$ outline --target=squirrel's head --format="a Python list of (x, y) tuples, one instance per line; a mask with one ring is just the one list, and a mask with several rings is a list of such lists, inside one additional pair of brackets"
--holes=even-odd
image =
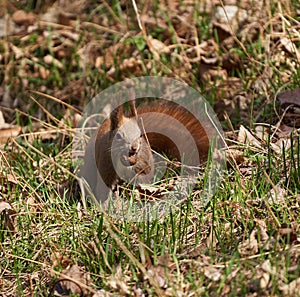
[[(143, 135), (137, 120), (137, 116), (134, 114), (129, 117), (124, 116), (122, 107), (118, 107), (111, 115), (111, 135), (112, 139), (111, 146), (111, 156), (115, 171), (121, 179), (129, 181), (141, 175), (147, 175), (151, 172), (152, 174), (153, 162), (153, 158), (151, 150)], [(141, 170), (140, 165), (143, 162), (145, 170)]]
[(142, 139), (141, 131), (137, 122), (135, 118), (124, 118), (121, 124), (118, 128), (113, 135), (114, 135), (112, 143), (112, 147), (113, 151), (118, 151), (116, 155), (119, 155), (121, 161), (124, 166), (129, 166), (134, 164), (134, 156), (139, 152), (141, 144), (141, 137)]

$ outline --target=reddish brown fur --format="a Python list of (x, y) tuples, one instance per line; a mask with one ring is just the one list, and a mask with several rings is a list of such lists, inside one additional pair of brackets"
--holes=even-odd
[[(197, 118), (191, 113), (183, 107), (170, 101), (164, 102), (159, 105), (154, 102), (149, 104), (145, 104), (137, 108), (138, 115), (142, 118), (142, 122), (146, 131), (157, 130), (163, 134), (165, 127), (168, 127), (171, 132), (173, 127), (169, 127), (170, 123), (169, 119), (165, 115), (169, 116), (183, 125), (194, 140), (198, 151), (200, 161), (206, 161), (209, 148), (209, 140), (205, 130)], [(178, 150), (173, 142), (165, 136), (157, 133), (147, 133), (147, 137), (152, 149), (159, 152), (163, 152), (167, 154), (169, 158), (175, 158), (178, 160), (182, 160)], [(179, 131), (174, 128), (174, 134), (176, 137), (176, 144), (184, 143), (184, 151), (186, 154), (191, 153), (192, 144), (187, 134), (183, 129)], [(157, 113), (162, 115), (160, 120), (153, 118), (153, 112)]]

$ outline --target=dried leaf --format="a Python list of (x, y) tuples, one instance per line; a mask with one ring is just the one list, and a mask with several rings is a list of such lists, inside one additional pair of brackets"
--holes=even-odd
[(45, 80), (49, 77), (51, 73), (50, 70), (45, 68), (46, 67), (40, 66), (39, 69), (40, 77), (44, 80)]
[(219, 270), (214, 267), (210, 266), (211, 267), (205, 267), (204, 270), (204, 275), (208, 278), (216, 282), (220, 280), (222, 276), (222, 275)]
[(276, 130), (276, 131), (275, 135), (280, 139), (290, 139), (291, 134), (293, 133), (297, 135), (296, 133), (297, 133), (295, 129), (294, 128), (289, 126), (282, 123), (280, 123), (280, 125)]
[(257, 234), (257, 230), (253, 230), (250, 235), (250, 237), (251, 238), (247, 239), (239, 245), (238, 250), (240, 254), (240, 255), (244, 256), (249, 255), (253, 255), (257, 253), (258, 251), (258, 243), (256, 238)]
[(245, 157), (243, 156), (243, 152), (240, 151), (240, 150), (229, 148), (230, 149), (226, 150), (226, 159), (231, 163), (236, 163), (237, 165), (241, 164), (245, 161)]
[(14, 232), (16, 229), (16, 211), (14, 211), (9, 203), (4, 201), (0, 201), (0, 215), (3, 215), (4, 219), (4, 229)]
[(222, 81), (226, 81), (228, 76), (228, 75), (226, 70), (219, 67), (212, 66), (201, 63), (199, 67), (199, 73), (202, 80), (207, 83), (213, 83), (216, 85), (220, 85)]
[(30, 12), (28, 13), (23, 10), (18, 10), (14, 12), (12, 16), (12, 19), (17, 25), (22, 26), (24, 25), (25, 26), (33, 25), (37, 19), (37, 17), (34, 13)]
[(84, 271), (84, 268), (80, 267), (79, 268), (77, 265), (73, 265), (69, 268), (61, 271), (59, 280), (57, 281), (55, 289), (57, 291), (63, 292), (63, 294), (78, 294), (81, 296), (85, 296), (87, 295), (92, 291), (87, 288), (92, 286), (91, 277), (90, 279), (90, 274)]
[(297, 230), (293, 230), (297, 228), (287, 226), (285, 223), (284, 225), (280, 226), (282, 227), (278, 229), (278, 234), (283, 240), (289, 244), (292, 243), (297, 242), (298, 240)]
[(142, 61), (134, 57), (129, 57), (131, 58), (126, 59), (125, 58), (120, 66), (120, 70), (124, 71), (128, 71), (128, 72), (136, 74), (136, 75), (142, 72)]
[(259, 144), (261, 143), (253, 136), (251, 132), (246, 129), (243, 125), (241, 125), (239, 131), (237, 141), (244, 144), (248, 144), (250, 145), (261, 149), (263, 147)]
[(240, 57), (237, 53), (231, 53), (229, 52), (222, 55), (222, 67), (225, 68), (230, 74), (233, 70), (237, 70), (242, 68), (242, 61)]
[(277, 98), (279, 101), (283, 109), (291, 105), (295, 106), (300, 107), (300, 88), (295, 88), (297, 89), (285, 91), (281, 93), (278, 94)]
[(281, 44), (282, 44), (286, 51), (290, 52), (289, 53), (294, 55), (295, 54), (298, 61), (300, 60), (300, 53), (297, 47), (291, 40), (292, 39), (286, 38), (288, 37), (284, 37), (280, 39)]
[(0, 180), (2, 184), (8, 184), (8, 183), (16, 185), (18, 182), (15, 176), (12, 174), (0, 172)]
[(166, 54), (170, 53), (170, 49), (162, 42), (160, 40), (156, 39), (151, 36), (146, 37), (148, 38), (148, 42), (150, 42), (152, 46), (158, 53), (162, 54)]
[(56, 253), (52, 253), (51, 257), (52, 267), (53, 268), (61, 267), (64, 268), (68, 267), (71, 263), (71, 260), (67, 257), (58, 252), (54, 252)]
[(271, 190), (268, 194), (268, 201), (270, 205), (275, 204), (276, 204), (280, 203), (285, 204), (286, 202), (287, 191), (281, 187), (279, 186), (281, 185), (276, 185), (274, 189), (273, 187)]
[(21, 130), (21, 127), (14, 125), (13, 125), (6, 123), (5, 122), (2, 111), (0, 109), (0, 143), (6, 143), (9, 138), (18, 136)]
[(9, 203), (8, 203), (4, 201), (0, 201), (0, 214), (6, 210), (8, 210), (12, 209)]
[(60, 61), (56, 59), (51, 55), (47, 54), (49, 55), (46, 55), (43, 59), (46, 64), (50, 65), (54, 65), (60, 69), (63, 69), (63, 65)]
[(121, 296), (125, 296), (131, 293), (128, 286), (125, 280), (126, 280), (125, 276), (122, 271), (122, 269), (120, 265), (118, 265), (116, 270), (115, 274), (110, 276), (108, 280), (108, 285), (110, 285), (110, 287), (116, 290), (118, 290), (118, 294), (119, 292)]
[(260, 278), (260, 288), (264, 290), (268, 287), (270, 280), (270, 271), (272, 271), (270, 260), (266, 260), (262, 265), (261, 267), (264, 272), (262, 274)]
[(166, 288), (167, 286), (167, 282), (165, 272), (165, 268), (161, 266), (152, 266), (151, 268), (147, 270), (148, 274), (148, 277), (151, 277), (153, 280), (158, 286), (162, 288)]
[(24, 56), (24, 52), (21, 48), (17, 47), (11, 43), (10, 46), (10, 47), (12, 50), (15, 56), (16, 60), (17, 60), (23, 57)]
[(286, 285), (283, 285), (279, 286), (279, 288), (282, 292), (283, 296), (293, 296), (295, 297), (300, 296), (300, 278), (297, 278), (297, 279)]

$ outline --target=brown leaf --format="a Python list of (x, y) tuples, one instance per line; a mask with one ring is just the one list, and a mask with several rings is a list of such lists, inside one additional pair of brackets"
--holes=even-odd
[(12, 16), (12, 19), (17, 25), (22, 26), (24, 25), (25, 26), (33, 25), (37, 19), (37, 17), (34, 13), (30, 12), (28, 13), (23, 10), (18, 10), (14, 12)]
[[(270, 260), (267, 260), (263, 262), (261, 266), (262, 272), (260, 278), (260, 288), (264, 290), (267, 289), (268, 286), (270, 281), (270, 274), (274, 274), (274, 269), (271, 265), (271, 264)], [(275, 271), (276, 273), (276, 270)]]
[(279, 93), (277, 97), (283, 109), (291, 105), (295, 106), (300, 107), (300, 88), (295, 88), (297, 89), (285, 91), (281, 93)]
[(39, 68), (40, 77), (44, 80), (45, 80), (49, 77), (51, 73), (50, 70), (45, 68), (45, 67), (42, 66), (40, 67)]
[(300, 53), (297, 47), (291, 40), (292, 39), (286, 38), (288, 37), (284, 37), (280, 39), (280, 43), (282, 44), (284, 48), (288, 53), (293, 55), (295, 54), (298, 61), (300, 60)]
[(0, 181), (2, 184), (6, 184), (9, 183), (13, 185), (16, 185), (18, 182), (16, 178), (13, 174), (5, 174), (2, 172), (0, 172)]
[(24, 53), (23, 49), (20, 49), (22, 48), (16, 46), (11, 43), (10, 46), (10, 47), (14, 54), (16, 60), (18, 60), (23, 57), (24, 57), (25, 53)]
[(56, 253), (52, 253), (51, 256), (52, 268), (55, 268), (60, 267), (64, 268), (68, 267), (71, 263), (71, 260), (67, 257), (58, 252), (54, 252)]
[(0, 215), (3, 211), (12, 209), (9, 203), (8, 203), (4, 201), (0, 201)]
[(108, 280), (108, 284), (114, 289), (119, 291), (118, 292), (121, 296), (125, 296), (131, 293), (130, 292), (130, 291), (126, 281), (127, 280), (122, 270), (120, 265), (118, 266), (117, 266), (115, 274), (110, 276)]
[(287, 138), (290, 139), (291, 134), (296, 132), (294, 128), (289, 126), (282, 123), (281, 123), (279, 127), (277, 128), (276, 133), (275, 133), (278, 138), (280, 139), (284, 138), (283, 139)]
[(152, 46), (155, 50), (156, 51), (161, 54), (166, 54), (170, 53), (170, 49), (162, 42), (157, 39), (156, 39), (151, 36), (146, 37), (148, 38), (148, 42), (150, 42)]
[(237, 70), (242, 68), (242, 62), (240, 56), (236, 53), (231, 53), (229, 52), (222, 55), (222, 64), (223, 68), (225, 68), (230, 74), (233, 70)]
[(225, 40), (230, 37), (231, 37), (231, 32), (230, 27), (229, 25), (225, 23), (222, 23), (215, 21), (213, 23), (213, 29), (216, 30), (218, 37), (218, 38), (221, 42)]
[(147, 270), (148, 276), (149, 277), (151, 277), (156, 284), (161, 288), (166, 288), (167, 286), (167, 282), (165, 272), (165, 268), (161, 266), (152, 266), (151, 268)]
[(241, 125), (239, 130), (238, 137), (237, 141), (244, 144), (248, 144), (257, 148), (262, 148), (260, 142), (254, 137), (250, 131), (246, 129), (243, 125)]
[(199, 73), (202, 80), (207, 83), (213, 83), (217, 85), (220, 85), (222, 81), (226, 81), (228, 76), (227, 72), (226, 70), (219, 67), (207, 65), (203, 63), (201, 63), (199, 67)]
[(55, 290), (58, 291), (63, 291), (65, 295), (66, 294), (78, 294), (81, 296), (85, 296), (89, 294), (89, 293), (94, 290), (88, 288), (93, 285), (92, 284), (90, 276), (91, 275), (83, 270), (85, 269), (76, 265), (73, 265), (67, 269), (61, 271), (60, 277), (56, 284)]
[(21, 130), (21, 127), (14, 125), (13, 125), (6, 123), (5, 122), (1, 109), (0, 112), (0, 143), (6, 143), (9, 138), (18, 136)]
[(231, 163), (236, 163), (237, 165), (242, 164), (245, 160), (245, 158), (243, 154), (244, 153), (239, 150), (230, 148), (227, 150), (226, 151), (226, 159)]
[(290, 243), (296, 242), (298, 240), (298, 236), (296, 232), (293, 227), (290, 227), (286, 225), (282, 225), (281, 228), (278, 229), (278, 234), (285, 242)]
[(219, 281), (222, 276), (222, 275), (218, 269), (212, 266), (208, 266), (210, 267), (205, 267), (204, 271), (204, 275), (211, 280), (215, 281), (215, 282)]
[(4, 229), (14, 232), (16, 229), (16, 211), (14, 211), (9, 203), (4, 201), (0, 201), (0, 215), (3, 215), (4, 219)]
[(7, 142), (7, 141), (10, 137), (14, 137), (18, 136), (21, 130), (21, 127), (12, 125), (10, 128), (2, 129), (0, 129), (0, 143), (3, 144)]
[(52, 55), (48, 54), (49, 55), (46, 55), (43, 59), (46, 64), (50, 65), (54, 65), (60, 69), (63, 69), (64, 66), (63, 65), (59, 60), (54, 58)]
[(247, 239), (239, 245), (238, 250), (240, 254), (240, 255), (244, 256), (249, 255), (253, 255), (257, 253), (258, 251), (258, 243), (256, 238), (257, 232), (257, 230), (253, 230), (250, 235), (250, 237), (251, 238)]
[(292, 296), (297, 297), (295, 296), (300, 296), (300, 278), (297, 278), (297, 279), (286, 285), (283, 285), (279, 286), (279, 288), (282, 292), (283, 296)]
[(276, 204), (280, 203), (285, 204), (286, 202), (287, 191), (281, 187), (279, 186), (281, 185), (276, 185), (274, 189), (273, 187), (270, 192), (268, 194), (268, 201), (270, 205)]

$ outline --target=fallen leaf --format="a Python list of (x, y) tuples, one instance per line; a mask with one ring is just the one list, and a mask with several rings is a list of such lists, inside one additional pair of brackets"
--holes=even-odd
[(281, 123), (277, 129), (275, 135), (280, 139), (290, 139), (291, 134), (294, 133), (296, 134), (296, 130), (292, 127), (289, 126), (282, 123)]
[(56, 268), (60, 267), (64, 268), (68, 267), (71, 263), (71, 260), (67, 257), (58, 252), (54, 252), (56, 253), (52, 253), (51, 256), (52, 268)]
[(207, 64), (201, 63), (199, 66), (199, 73), (202, 80), (207, 83), (212, 83), (215, 85), (220, 85), (222, 81), (226, 81), (228, 77), (227, 71), (226, 70), (216, 66), (211, 66)]
[(298, 240), (297, 230), (294, 230), (294, 228), (285, 224), (283, 224), (278, 230), (278, 236), (282, 239), (289, 244), (292, 243), (297, 242)]
[(211, 267), (205, 267), (204, 270), (204, 275), (208, 278), (216, 282), (220, 280), (222, 276), (222, 275), (218, 269), (214, 267), (210, 266)]
[(277, 97), (280, 103), (282, 108), (285, 108), (291, 105), (295, 106), (300, 107), (300, 88), (297, 88), (293, 90), (289, 90), (279, 93)]
[(2, 184), (6, 184), (9, 183), (14, 185), (18, 184), (18, 182), (16, 178), (13, 174), (8, 174), (1, 172), (0, 173), (0, 180)]
[(167, 282), (165, 272), (165, 268), (159, 265), (157, 266), (153, 266), (149, 269), (147, 271), (148, 275), (148, 279), (150, 276), (156, 284), (161, 288), (166, 288), (167, 286)]
[(265, 260), (261, 266), (262, 273), (261, 271), (260, 276), (260, 288), (263, 290), (267, 289), (268, 286), (270, 281), (270, 275), (273, 274), (273, 267), (272, 269), (270, 260)]
[(17, 25), (22, 26), (24, 25), (25, 26), (33, 25), (37, 19), (37, 15), (31, 12), (28, 13), (23, 10), (18, 10), (14, 12), (12, 16), (12, 19)]
[(141, 60), (136, 58), (137, 57), (129, 57), (131, 58), (124, 59), (121, 65), (120, 66), (120, 70), (123, 71), (128, 71), (128, 72), (136, 74), (136, 75), (141, 73), (142, 71), (142, 62)]
[(11, 210), (12, 209), (9, 203), (8, 203), (4, 201), (0, 201), (0, 215), (3, 211), (7, 210)]
[(245, 160), (245, 158), (243, 154), (244, 153), (239, 150), (230, 148), (226, 150), (226, 158), (229, 162), (234, 164), (236, 163), (238, 165), (242, 164)]
[(122, 271), (122, 269), (120, 265), (118, 265), (116, 269), (116, 272), (109, 277), (108, 281), (108, 285), (115, 290), (118, 290), (118, 292), (121, 296), (125, 296), (131, 293), (130, 292), (130, 291), (126, 281), (126, 278)]
[(255, 255), (258, 251), (258, 243), (256, 238), (257, 234), (257, 230), (255, 228), (251, 233), (249, 239), (247, 239), (241, 243), (238, 247), (238, 252), (239, 250), (240, 255), (244, 256), (249, 255)]
[(300, 53), (296, 44), (292, 42), (292, 40), (286, 37), (284, 37), (280, 39), (280, 42), (288, 53), (293, 55), (295, 54), (298, 61), (300, 60)]
[(88, 296), (93, 289), (89, 289), (92, 285), (91, 279), (89, 273), (84, 271), (84, 267), (80, 267), (76, 265), (73, 265), (67, 269), (62, 270), (60, 274), (60, 277), (56, 283), (55, 290), (55, 291), (59, 292), (64, 295), (74, 294), (78, 294), (81, 296)]
[(164, 44), (164, 43), (159, 40), (152, 37), (153, 36), (148, 36), (147, 39), (148, 37), (148, 42), (150, 42), (152, 46), (158, 53), (162, 54), (166, 54), (170, 53), (170, 51), (169, 47)]
[(282, 291), (283, 296), (292, 296), (297, 297), (295, 296), (300, 296), (300, 278), (296, 278), (298, 279), (294, 280), (288, 284), (287, 285), (283, 285), (279, 286), (280, 291)]
[(270, 205), (281, 203), (284, 205), (285, 205), (286, 201), (287, 191), (281, 187), (279, 186), (281, 185), (276, 185), (274, 189), (273, 187), (270, 192), (268, 194), (268, 201)]
[(259, 148), (261, 149), (262, 147), (259, 141), (254, 137), (250, 131), (246, 129), (243, 125), (241, 125), (239, 131), (237, 141), (243, 144), (248, 144), (257, 148)]
[(0, 109), (0, 143), (6, 143), (9, 138), (18, 136), (21, 130), (21, 127), (14, 125), (13, 125), (6, 123), (5, 122), (2, 111)]
[(0, 216), (1, 214), (4, 218), (4, 226), (3, 224), (4, 229), (14, 232), (15, 231), (17, 226), (16, 223), (16, 211), (14, 211), (9, 203), (4, 201), (0, 201)]
[(54, 65), (60, 69), (63, 69), (63, 65), (59, 60), (55, 59), (52, 55), (48, 54), (49, 55), (46, 55), (43, 59), (46, 64), (50, 65)]
[(233, 70), (238, 70), (242, 68), (242, 61), (240, 57), (237, 53), (231, 53), (229, 52), (222, 55), (222, 67), (226, 69), (229, 73), (232, 73)]

